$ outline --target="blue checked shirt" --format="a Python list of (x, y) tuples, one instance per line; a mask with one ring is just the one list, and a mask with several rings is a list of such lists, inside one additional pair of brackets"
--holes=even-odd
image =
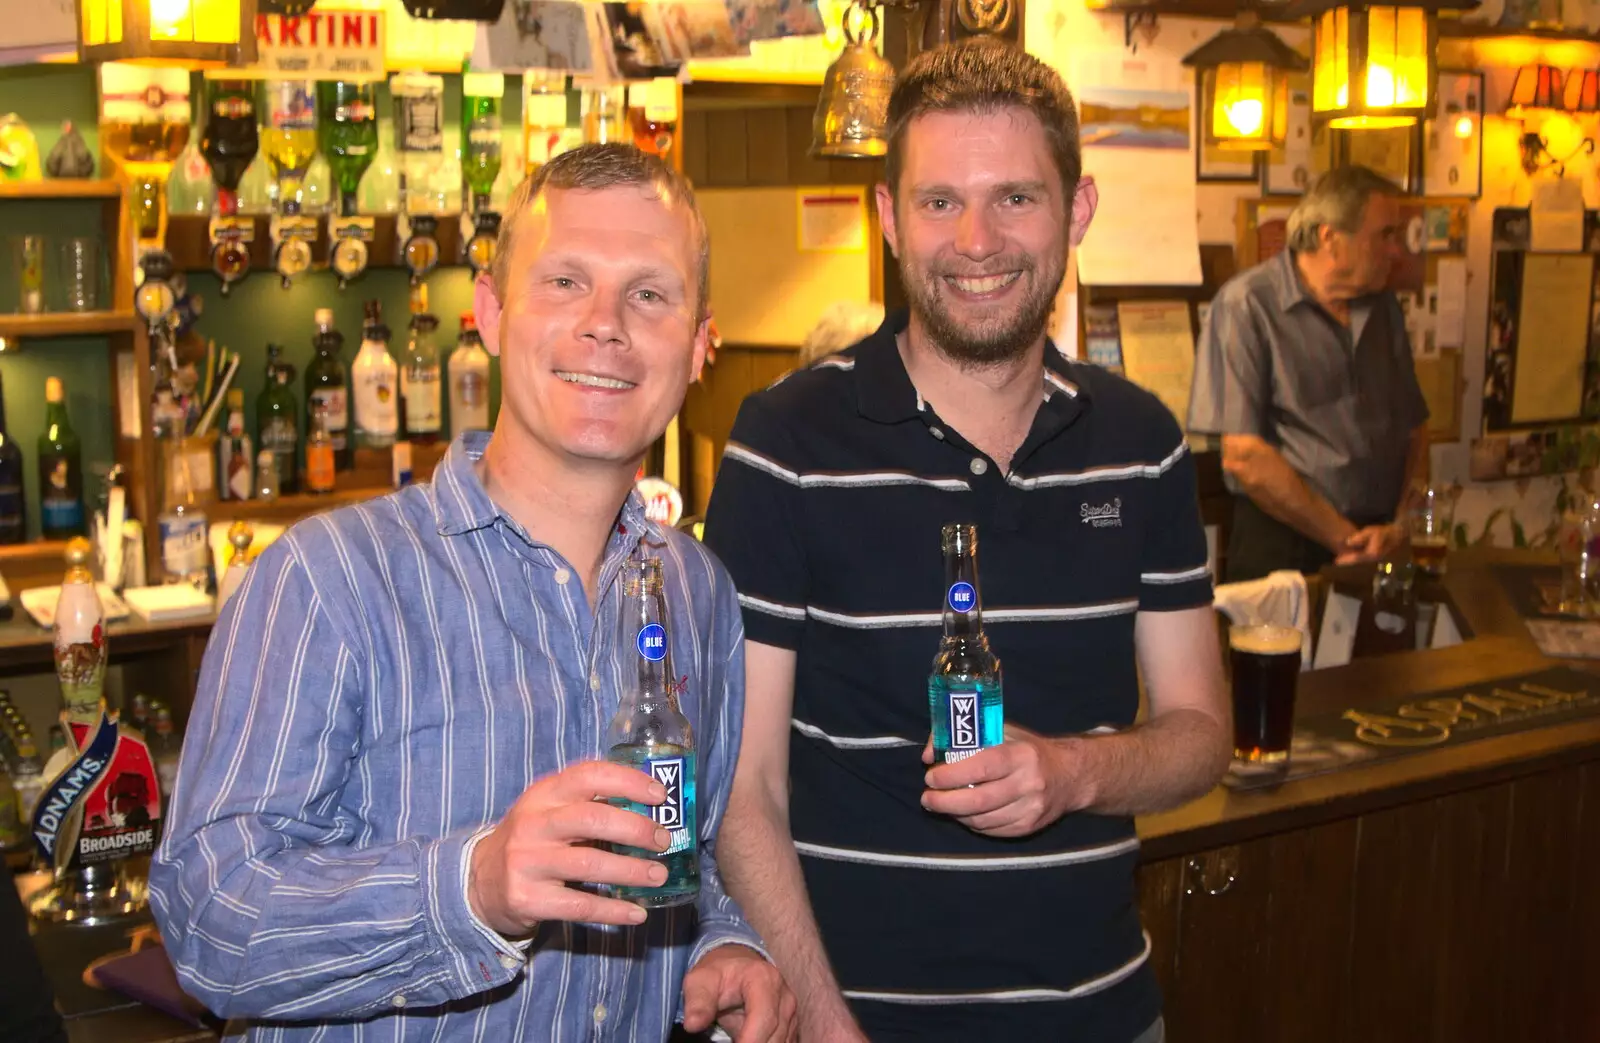
[[(429, 484), (300, 522), (263, 552), (219, 620), (206, 654), (166, 833), (150, 871), (151, 903), (182, 985), (218, 1015), (252, 1020), (249, 1039), (275, 1041), (663, 1041), (680, 1011), (683, 973), (720, 943), (761, 944), (719, 881), (713, 843), (733, 779), (742, 718), (742, 624), (731, 580), (697, 541), (648, 522), (636, 495), (625, 504), (605, 552), (594, 613), (571, 566), (496, 508), (473, 470), (488, 435), (458, 439)], [(466, 902), (466, 875), (472, 848), (533, 780), (600, 756), (633, 650), (618, 648), (619, 567), (642, 543), (664, 563), (674, 666), (688, 681), (682, 703), (697, 739), (701, 893), (697, 904), (653, 912), (641, 927), (619, 929), (547, 921), (528, 944), (508, 943), (477, 920)]]

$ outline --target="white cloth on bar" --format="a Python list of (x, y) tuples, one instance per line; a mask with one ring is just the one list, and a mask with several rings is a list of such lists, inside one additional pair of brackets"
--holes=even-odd
[(1277, 570), (1260, 579), (1215, 586), (1213, 607), (1227, 616), (1234, 625), (1250, 625), (1265, 624), (1297, 628), (1302, 635), (1302, 671), (1311, 669), (1310, 598), (1304, 575), (1294, 570)]

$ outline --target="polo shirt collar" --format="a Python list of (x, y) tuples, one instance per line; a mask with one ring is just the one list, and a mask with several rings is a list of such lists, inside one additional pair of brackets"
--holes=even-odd
[[(500, 518), (527, 542), (534, 542), (519, 523), (502, 511), (485, 489), (476, 469), (490, 440), (491, 432), (467, 431), (456, 438), (435, 471), (430, 492), (438, 534), (445, 536), (457, 535), (492, 526)], [(618, 516), (614, 536), (629, 540), (644, 538), (657, 543), (665, 540), (658, 526), (647, 518), (643, 501), (636, 489), (630, 491)]]
[(1315, 303), (1299, 274), (1294, 258), (1294, 252), (1286, 248), (1278, 254), (1273, 263), (1272, 278), (1282, 310), (1288, 311), (1299, 303)]
[[(898, 349), (896, 338), (909, 325), (909, 310), (901, 310), (888, 315), (878, 329), (855, 348), (855, 372), (858, 412), (865, 418), (882, 423), (897, 423), (919, 416), (927, 407), (910, 378)], [(1078, 403), (1087, 399), (1087, 391), (1073, 379), (1070, 363), (1048, 339), (1045, 347), (1042, 392), (1046, 409), (1075, 414)]]

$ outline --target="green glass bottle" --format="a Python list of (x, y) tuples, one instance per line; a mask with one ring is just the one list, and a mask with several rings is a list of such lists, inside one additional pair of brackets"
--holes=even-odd
[(258, 428), (256, 444), (259, 450), (273, 453), (280, 496), (297, 492), (299, 433), (296, 396), (291, 386), (294, 376), (294, 366), (281, 361), (282, 347), (269, 343), (265, 386), (257, 399), (256, 414)]
[(70, 423), (64, 399), (64, 389), (60, 377), (49, 377), (46, 384), (46, 406), (45, 428), (38, 438), (37, 457), (40, 486), (40, 511), (41, 533), (45, 539), (64, 539), (84, 533), (83, 483), (80, 441)]
[(341, 81), (319, 83), (320, 119), (319, 123), (320, 147), (328, 162), (339, 191), (341, 216), (355, 216), (358, 212), (358, 190), (363, 176), (378, 153), (378, 125), (373, 84)]
[(504, 75), (500, 73), (475, 73), (464, 75), (461, 126), (464, 177), (472, 194), (472, 211), (479, 212), (490, 209), (490, 196), (502, 165), (502, 139), (501, 104), (504, 92)]
[(307, 425), (308, 436), (316, 416), (322, 415), (333, 451), (337, 470), (349, 470), (353, 465), (353, 448), (349, 430), (349, 402), (346, 374), (340, 355), (344, 337), (334, 326), (332, 309), (320, 308), (315, 311), (316, 332), (313, 341), (315, 354), (307, 366), (305, 378)]

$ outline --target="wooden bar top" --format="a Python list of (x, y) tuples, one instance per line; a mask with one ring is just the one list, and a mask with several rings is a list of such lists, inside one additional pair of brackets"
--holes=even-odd
[[(1220, 787), (1186, 806), (1138, 819), (1143, 861), (1151, 862), (1335, 820), (1541, 771), (1553, 766), (1595, 758), (1600, 741), (1600, 719), (1589, 719), (1412, 752), (1400, 757), (1289, 782), (1272, 789), (1239, 792)], [(1552, 660), (1541, 654), (1491, 568), (1497, 564), (1554, 564), (1555, 559), (1540, 552), (1478, 549), (1452, 553), (1442, 584), (1469, 638), (1455, 647), (1359, 659), (1345, 666), (1300, 674), (1296, 717), (1329, 713), (1537, 670), (1564, 662), (1581, 669), (1596, 670), (1596, 663)]]

